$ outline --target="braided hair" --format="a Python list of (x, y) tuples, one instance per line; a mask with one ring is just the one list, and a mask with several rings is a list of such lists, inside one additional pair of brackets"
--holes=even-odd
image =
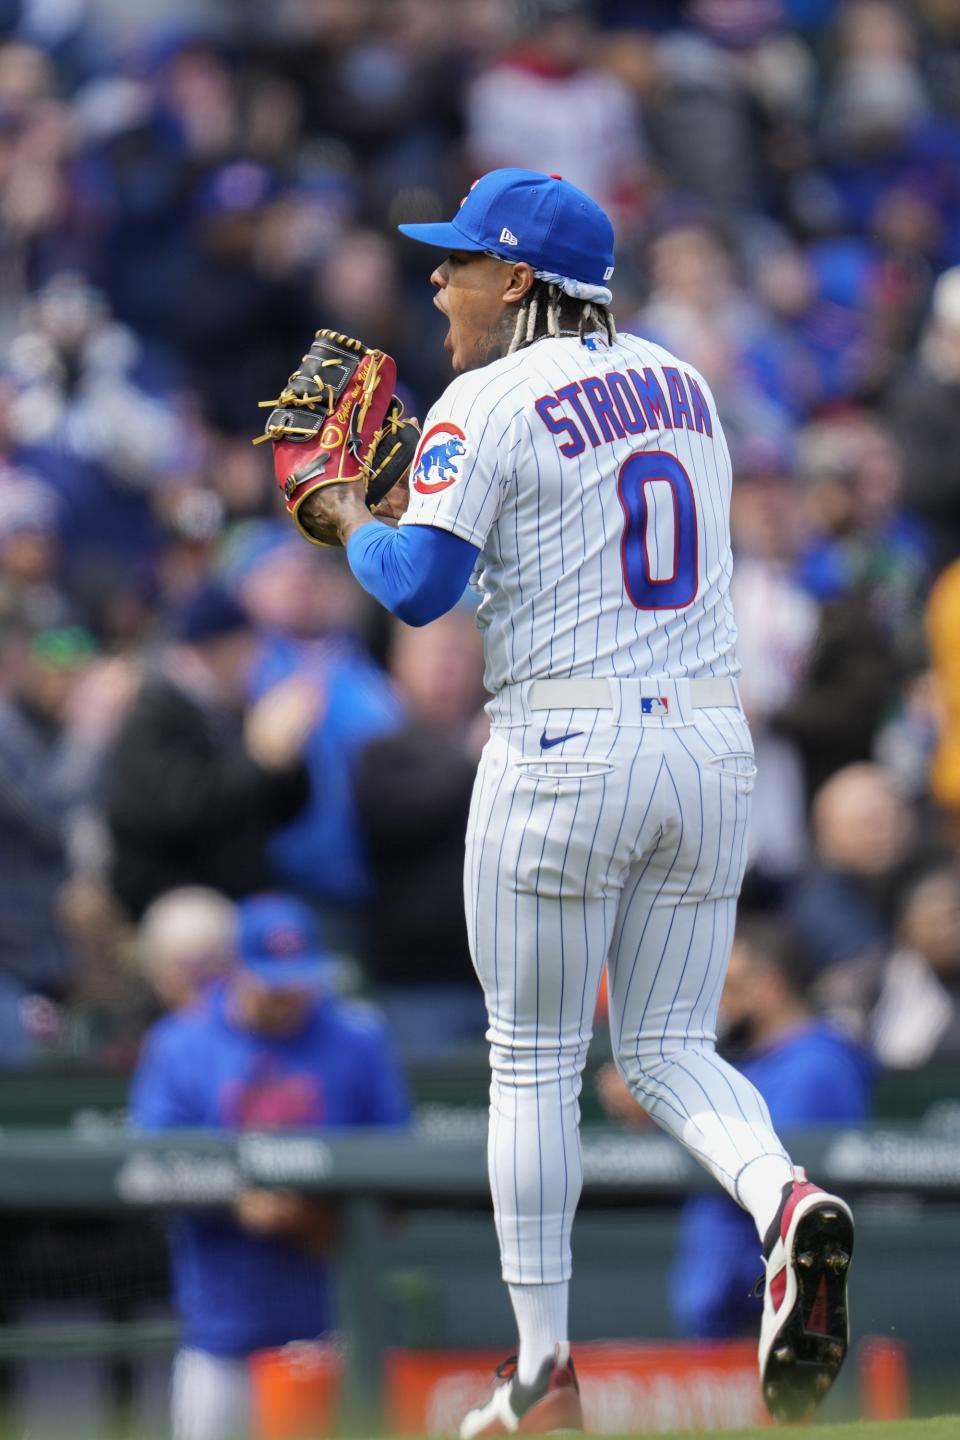
[(599, 329), (611, 344), (616, 340), (617, 334), (613, 314), (607, 306), (593, 301), (582, 301), (570, 297), (554, 283), (537, 279), (519, 303), (514, 333), (507, 353), (511, 354), (543, 337), (576, 334), (581, 340)]

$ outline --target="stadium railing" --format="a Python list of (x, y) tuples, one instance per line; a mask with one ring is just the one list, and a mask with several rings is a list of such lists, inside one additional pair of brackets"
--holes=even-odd
[[(379, 1132), (309, 1134), (168, 1132), (147, 1138), (118, 1127), (95, 1127), (88, 1131), (25, 1130), (0, 1132), (0, 1211), (49, 1215), (105, 1215), (227, 1205), (244, 1185), (275, 1186), (330, 1195), (343, 1207), (343, 1234), (341, 1315), (347, 1361), (345, 1411), (360, 1429), (377, 1423), (385, 1355), (382, 1295), (384, 1219), (398, 1206), (421, 1209), (489, 1206), (485, 1145), (482, 1135), (427, 1122), (413, 1133)], [(960, 1201), (960, 1131), (933, 1132), (901, 1126), (789, 1136), (792, 1154), (824, 1185), (848, 1195), (907, 1195), (913, 1199)], [(711, 1179), (671, 1140), (663, 1136), (586, 1130), (583, 1139), (585, 1209), (671, 1202), (714, 1185)], [(0, 1329), (0, 1355), (19, 1355), (16, 1333)]]

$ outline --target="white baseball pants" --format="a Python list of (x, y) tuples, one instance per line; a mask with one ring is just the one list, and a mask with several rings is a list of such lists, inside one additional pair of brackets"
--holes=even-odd
[(221, 1356), (187, 1347), (179, 1349), (174, 1359), (171, 1380), (171, 1415), (173, 1440), (249, 1440), (251, 1428), (251, 1386), (249, 1365), (246, 1357)]
[(639, 1102), (705, 1166), (735, 1199), (745, 1168), (765, 1156), (789, 1161), (772, 1128), (766, 1103), (747, 1080), (715, 1054), (715, 1018), (733, 935), (754, 770), (752, 740), (732, 682), (553, 680), (510, 686), (491, 701), (492, 735), (480, 762), (467, 834), (465, 889), (471, 950), (487, 1001), (492, 1074), (488, 1161), (504, 1279), (511, 1284), (561, 1283), (571, 1274), (570, 1231), (582, 1184), (578, 1101), (602, 969), (608, 963), (611, 1037), (618, 1066)]

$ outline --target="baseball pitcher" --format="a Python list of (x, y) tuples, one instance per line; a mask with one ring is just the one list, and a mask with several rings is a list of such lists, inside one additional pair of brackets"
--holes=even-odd
[[(571, 1226), (581, 1187), (578, 1096), (601, 973), (608, 966), (611, 1033), (618, 1066), (635, 1096), (752, 1216), (765, 1250), (766, 1287), (759, 1360), (764, 1399), (777, 1418), (804, 1417), (831, 1386), (848, 1348), (846, 1281), (854, 1230), (849, 1206), (807, 1182), (784, 1151), (759, 1092), (715, 1054), (715, 1016), (732, 937), (754, 770), (752, 739), (738, 699), (735, 621), (730, 600), (730, 457), (706, 381), (681, 359), (637, 336), (617, 333), (610, 309), (614, 235), (607, 215), (584, 193), (558, 176), (504, 168), (479, 179), (450, 223), (401, 225), (401, 231), (443, 253), (431, 277), (456, 377), (427, 415), (419, 441), (391, 398), (392, 361), (358, 347), (345, 380), (325, 331), (275, 406), (267, 427), (286, 503), (309, 539), (343, 544), (357, 581), (408, 624), (424, 625), (457, 603), (470, 576), (479, 592), (492, 732), (477, 774), (467, 837), (464, 889), (473, 960), (487, 1000), (492, 1070), (488, 1164), (502, 1263), (519, 1331), (518, 1355), (501, 1367), (489, 1400), (464, 1418), (463, 1437), (583, 1428), (567, 1326)], [(400, 519), (397, 528), (373, 521), (371, 505)], [(395, 484), (416, 445), (407, 481)]]

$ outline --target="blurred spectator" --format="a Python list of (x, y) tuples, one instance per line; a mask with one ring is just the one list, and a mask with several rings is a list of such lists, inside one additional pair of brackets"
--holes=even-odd
[(303, 754), (319, 703), (314, 687), (299, 677), (269, 689), (255, 705), (245, 710), (246, 687), (257, 641), (245, 612), (223, 588), (211, 582), (183, 600), (173, 618), (175, 642), (164, 654), (158, 671), (146, 679), (113, 746), (110, 758), (107, 810), (113, 845), (111, 876), (116, 895), (135, 919), (160, 895), (182, 884), (209, 885), (232, 897), (246, 896), (272, 883), (265, 847), (272, 832), (302, 809), (310, 794)]
[(271, 397), (298, 354), (306, 350), (316, 327), (305, 312), (303, 289), (299, 276), (272, 273), (261, 251), (259, 230), (279, 189), (279, 178), (265, 166), (251, 160), (237, 160), (216, 169), (201, 185), (195, 203), (193, 242), (183, 255), (181, 268), (176, 277), (177, 303), (166, 308), (164, 337), (186, 360), (189, 380), (202, 397), (209, 420), (231, 433), (248, 431), (259, 400)]
[(890, 640), (872, 612), (869, 595), (853, 594), (827, 602), (821, 609), (817, 632), (793, 691), (771, 719), (771, 728), (794, 745), (803, 762), (807, 796), (813, 797), (824, 782), (842, 767), (870, 760), (882, 722), (895, 701), (905, 677), (904, 666), (893, 651)]
[(0, 830), (2, 834), (4, 900), (0, 907), (0, 974), (24, 988), (54, 996), (69, 996), (73, 979), (73, 962), (60, 908), (70, 879), (84, 863), (85, 821), (96, 796), (107, 745), (129, 695), (127, 676), (97, 662), (95, 644), (88, 632), (76, 626), (30, 632), (9, 619), (3, 624), (3, 692), (0, 701)]
[(703, 35), (684, 27), (671, 28), (658, 42), (656, 54), (658, 83), (649, 120), (651, 144), (657, 162), (673, 192), (695, 196), (721, 213), (742, 214), (757, 191), (758, 157), (748, 98), (743, 89), (734, 59)]
[[(866, 1053), (829, 1022), (814, 1015), (806, 993), (810, 969), (795, 938), (778, 923), (748, 916), (739, 919), (719, 1011), (720, 1042), (739, 1057), (735, 1062), (766, 1099), (775, 1128), (784, 1133), (863, 1122), (869, 1115), (873, 1068)], [(762, 1269), (760, 1245), (751, 1216), (725, 1196), (703, 1195), (687, 1201), (682, 1208), (678, 1244), (670, 1281), (672, 1311), (680, 1334), (691, 1338), (710, 1339), (757, 1334), (762, 1302), (752, 1293)], [(611, 1117), (625, 1124), (643, 1123), (646, 1118), (611, 1065), (599, 1077), (601, 1100)]]
[(943, 812), (934, 810), (931, 801), (939, 806), (932, 771), (942, 713), (937, 684), (932, 670), (920, 670), (906, 682), (895, 709), (891, 711), (877, 737), (874, 750), (875, 760), (885, 769), (896, 786), (915, 808), (919, 820), (928, 820), (936, 836), (948, 834)]
[(917, 178), (893, 187), (878, 200), (871, 217), (870, 230), (872, 257), (868, 295), (867, 327), (861, 393), (871, 399), (888, 392), (896, 384), (904, 361), (917, 343), (930, 297), (932, 282), (945, 248), (945, 229), (935, 194)]
[(153, 351), (167, 331), (166, 312), (190, 243), (190, 166), (185, 147), (184, 128), (157, 93), (159, 76), (118, 75), (110, 72), (90, 81), (78, 93), (76, 104), (78, 126), (85, 142), (77, 167), (77, 185), (98, 232), (91, 263), (92, 278), (107, 297), (120, 320), (133, 328)]
[(598, 63), (598, 33), (584, 0), (530, 0), (516, 45), (474, 80), (466, 95), (466, 146), (473, 175), (503, 166), (514, 166), (562, 175), (588, 192), (612, 213), (633, 208), (643, 179), (643, 147), (637, 98), (619, 77)]
[(368, 229), (346, 229), (330, 248), (318, 268), (315, 283), (317, 308), (327, 327), (363, 338), (368, 344), (378, 346), (396, 359), (400, 385), (405, 399), (410, 391), (417, 397), (413, 409), (422, 416), (449, 379), (437, 360), (437, 350), (443, 348), (429, 344), (429, 334), (436, 321), (436, 312), (422, 316), (416, 309), (423, 299), (419, 294), (412, 300), (404, 292), (395, 243), (386, 236)]
[(872, 616), (890, 639), (894, 657), (906, 667), (922, 654), (921, 630), (924, 601), (930, 573), (931, 545), (926, 526), (902, 509), (900, 453), (882, 422), (863, 411), (851, 411), (839, 417), (808, 426), (802, 434), (799, 467), (805, 483), (809, 533), (798, 567), (801, 583), (821, 604), (848, 596), (863, 597)]
[(37, 283), (70, 251), (68, 161), (71, 145), (71, 111), (68, 103), (56, 97), (58, 77), (50, 56), (38, 46), (14, 40), (0, 46), (0, 113), (3, 117), (3, 133), (0, 148), (0, 248), (4, 263), (0, 268), (0, 329), (6, 342), (25, 291)]
[[(862, 1124), (870, 1115), (872, 1068), (866, 1054), (827, 1021), (815, 1017), (804, 990), (809, 969), (795, 943), (777, 924), (745, 919), (740, 920), (719, 1010), (719, 1022), (728, 1044), (739, 1050), (738, 1068), (754, 1083), (766, 1101), (779, 1134), (822, 1127)], [(759, 1244), (751, 1217), (726, 1196), (703, 1195), (685, 1202), (671, 1280), (671, 1306), (680, 1333), (691, 1338), (718, 1338), (758, 1333), (761, 1302), (750, 1294), (762, 1267)]]
[(891, 882), (909, 856), (914, 837), (911, 810), (881, 766), (859, 763), (841, 769), (818, 790), (813, 803), (815, 854), (811, 868), (795, 882), (788, 894), (784, 912), (797, 933), (816, 972), (884, 946), (892, 935), (889, 902)]
[(386, 677), (365, 652), (360, 639), (364, 599), (340, 552), (307, 545), (288, 527), (264, 522), (248, 526), (226, 553), (225, 574), (262, 637), (250, 678), (251, 693), (258, 697), (281, 682), (308, 686), (316, 696), (316, 708), (303, 750), (311, 784), (309, 801), (270, 841), (268, 855), (280, 882), (322, 908), (328, 942), (356, 953), (365, 944), (363, 906), (372, 891), (369, 864), (354, 788), (354, 772), (358, 756), (368, 741), (392, 730), (400, 723), (401, 707)]
[(174, 460), (177, 441), (175, 422), (169, 406), (146, 390), (137, 371), (143, 353), (134, 332), (114, 322), (103, 296), (78, 275), (64, 272), (51, 277), (26, 306), (23, 327), (9, 346), (4, 367), (14, 390), (9, 425), (23, 463), (56, 489), (61, 501), (59, 512), (66, 570), (75, 574), (107, 558), (130, 565), (149, 551), (156, 538), (150, 514), (149, 491)]
[(3, 1066), (19, 1066), (46, 1053), (92, 1052), (82, 1007), (104, 989), (112, 962), (105, 941), (114, 921), (103, 885), (103, 837), (97, 808), (105, 752), (136, 681), (133, 669), (123, 661), (98, 659), (92, 637), (76, 625), (36, 630), (14, 615), (0, 618), (0, 833), (4, 859), (4, 897), (0, 912), (0, 1050)]
[(407, 723), (395, 732), (369, 741), (357, 762), (357, 797), (369, 845), (374, 881), (370, 959), (377, 997), (404, 1052), (432, 1053), (481, 1039), (487, 1027), (484, 1000), (471, 965), (462, 900), (462, 879), (467, 818), (479, 754), (486, 737), (480, 639), (472, 608), (465, 604), (420, 630), (395, 622), (391, 631), (390, 672), (411, 710)]
[(6, 612), (16, 611), (32, 626), (43, 628), (67, 624), (76, 617), (70, 602), (58, 583), (60, 554), (59, 525), (61, 500), (52, 488), (24, 470), (0, 470), (0, 604)]
[[(229, 701), (191, 667), (194, 719), (222, 725), (253, 803), (241, 712), (279, 681), (296, 675), (315, 691), (316, 716), (302, 747), (311, 789), (295, 819), (293, 739), (285, 772), (260, 773), (277, 806), (247, 828), (220, 820), (221, 843), (188, 828), (115, 850), (135, 911), (171, 885), (230, 879), (209, 866), (216, 851), (242, 890), (282, 882), (323, 912), (329, 944), (360, 953), (375, 888), (391, 911), (413, 910), (383, 858), (395, 852), (360, 820), (354, 788), (360, 756), (413, 742), (401, 697), (376, 664), (382, 642), (339, 556), (261, 540), (278, 510), (269, 467), (248, 440), (261, 426), (254, 403), (273, 394), (318, 325), (330, 324), (396, 354), (404, 403), (420, 415), (449, 380), (422, 265), (392, 228), (402, 218), (436, 219), (484, 167), (511, 162), (566, 174), (609, 206), (617, 222), (616, 302), (622, 323), (670, 346), (708, 376), (734, 450), (735, 593), (744, 697), (754, 724), (759, 772), (752, 820), (750, 882), (766, 905), (798, 883), (811, 848), (807, 807), (826, 779), (849, 764), (879, 763), (927, 817), (931, 798), (951, 817), (960, 807), (951, 758), (949, 580), (928, 617), (937, 692), (926, 669), (922, 617), (932, 586), (960, 555), (960, 489), (951, 457), (960, 449), (960, 26), (945, 0), (907, 6), (891, 0), (644, 0), (418, 0), (223, 6), (218, 0), (66, 3), (7, 6), (0, 60), (0, 615), (14, 608), (32, 632), (83, 625), (113, 658), (114, 710), (170, 613), (221, 569), (260, 632), (254, 670)], [(71, 1007), (117, 1003), (131, 932), (103, 891), (96, 793), (84, 819), (85, 869), (62, 891), (58, 919), (72, 954)], [(461, 724), (441, 724), (452, 772), (467, 771)], [(180, 644), (168, 649), (149, 685), (184, 663)], [(119, 814), (137, 810), (138, 783), (124, 784)], [(234, 852), (258, 856), (244, 879), (231, 863)], [(225, 745), (203, 729), (205, 763)], [(145, 779), (128, 748), (125, 774)], [(390, 960), (376, 939), (375, 974)], [(938, 705), (945, 723), (933, 763)]]
[(356, 228), (344, 232), (325, 257), (316, 277), (318, 306), (329, 328), (364, 337), (369, 344), (378, 346), (397, 358), (400, 375), (407, 373), (399, 357), (411, 338), (405, 333), (403, 308), (396, 303), (400, 282), (394, 247), (389, 238), (374, 231)]
[(808, 657), (818, 624), (818, 606), (798, 581), (795, 570), (805, 530), (785, 446), (758, 439), (739, 448), (731, 504), (731, 529), (735, 560), (731, 592), (737, 615), (741, 699), (752, 728), (758, 773), (751, 805), (749, 836), (750, 885), (780, 883), (801, 870), (807, 855), (807, 824), (803, 768), (795, 747), (771, 727), (770, 720), (789, 699)]
[(78, 460), (101, 464), (121, 486), (147, 486), (173, 453), (175, 439), (171, 414), (140, 386), (136, 371), (142, 353), (133, 332), (115, 323), (103, 296), (78, 274), (63, 272), (51, 277), (34, 295), (24, 311), (22, 331), (12, 340), (7, 359), (7, 373), (17, 390), (13, 411), (13, 431), (20, 443), (45, 451), (62, 449)]
[[(199, 587), (216, 568), (218, 546), (221, 542), (226, 518), (224, 500), (201, 469), (202, 461), (198, 454), (194, 464), (187, 464), (182, 471), (170, 476), (154, 495), (154, 513), (162, 532), (162, 545), (152, 575), (154, 593), (151, 597), (151, 609), (170, 608)], [(215, 447), (210, 445), (209, 466), (215, 466), (218, 458)]]
[(217, 499), (227, 522), (241, 522), (262, 517), (268, 511), (267, 500), (274, 498), (271, 483), (261, 455), (252, 448), (249, 435), (229, 435), (211, 425), (204, 435), (203, 479)]
[(840, 10), (832, 72), (823, 102), (818, 141), (826, 177), (838, 210), (833, 223), (848, 233), (862, 232), (891, 193), (906, 191), (921, 195), (933, 209), (944, 239), (941, 263), (956, 259), (959, 193), (956, 185), (957, 117), (941, 104), (940, 113), (934, 111), (915, 13), (889, 0), (856, 0)]
[[(831, 83), (823, 100), (821, 124), (824, 149), (835, 158), (840, 177), (847, 179), (847, 168), (866, 170), (878, 157), (896, 156), (927, 114), (928, 101), (920, 69), (916, 37), (907, 16), (891, 0), (854, 0), (843, 7), (837, 32), (838, 52)], [(853, 204), (861, 198), (852, 184), (849, 199)], [(864, 218), (856, 210), (850, 218)]]
[(818, 294), (818, 280), (808, 252), (780, 228), (761, 225), (747, 233), (741, 244), (741, 263), (762, 323), (755, 324), (743, 348), (743, 362), (753, 385), (758, 386), (788, 425), (805, 420), (823, 401), (829, 388), (816, 341), (822, 303)]
[[(250, 898), (239, 907), (236, 968), (205, 1002), (159, 1021), (147, 1038), (132, 1088), (132, 1122), (141, 1129), (296, 1130), (405, 1125), (409, 1111), (405, 1085), (381, 1022), (369, 1012), (325, 993), (325, 953), (307, 907), (280, 894)], [(174, 1440), (242, 1440), (251, 1430), (248, 1358), (253, 1351), (328, 1334), (337, 1326), (332, 1263), (338, 1247), (336, 1213), (331, 1204), (289, 1191), (246, 1188), (235, 1197), (232, 1214), (183, 1213), (170, 1226), (170, 1243), (176, 1301), (182, 1327), (181, 1347), (174, 1361), (172, 1394)]]
[(817, 993), (837, 1019), (871, 1046), (880, 1064), (895, 1069), (914, 1068), (937, 1060), (954, 1061), (960, 1060), (960, 870), (953, 855), (919, 869), (901, 889), (895, 913), (895, 943), (892, 948), (836, 968), (824, 977)]
[(765, 395), (755, 353), (765, 342), (774, 343), (770, 321), (748, 293), (738, 272), (738, 257), (731, 236), (701, 208), (683, 200), (665, 204), (654, 217), (647, 255), (649, 290), (648, 300), (626, 327), (681, 354), (703, 373), (711, 386), (730, 442), (735, 449), (757, 436), (774, 441), (784, 438), (786, 421), (778, 394)]
[(183, 886), (162, 895), (151, 903), (142, 917), (137, 936), (139, 960), (163, 1009), (170, 1012), (184, 1011), (201, 1001), (208, 990), (228, 973), (235, 960), (236, 907), (219, 892), (200, 886)]
[(954, 267), (939, 278), (933, 292), (930, 315), (916, 358), (890, 390), (891, 422), (900, 441), (904, 467), (904, 503), (929, 523), (940, 562), (960, 554), (960, 470), (943, 459), (960, 453), (960, 267)]

